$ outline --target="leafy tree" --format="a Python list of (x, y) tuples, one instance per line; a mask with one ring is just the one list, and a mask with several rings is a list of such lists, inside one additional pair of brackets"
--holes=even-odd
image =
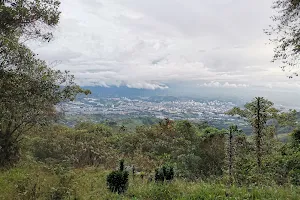
[(283, 65), (281, 67), (284, 71), (288, 67), (290, 72), (295, 73), (288, 77), (292, 78), (294, 75), (298, 76), (298, 73), (294, 71), (294, 67), (298, 64), (300, 49), (300, 25), (299, 27), (300, 20), (299, 16), (300, 12), (300, 0), (275, 0), (272, 7), (278, 14), (272, 17), (273, 20), (276, 24), (272, 26), (268, 30), (264, 31), (269, 35), (275, 37), (271, 37), (271, 41), (277, 46), (274, 50), (274, 56), (273, 61), (281, 61)]
[(48, 41), (52, 38), (51, 32), (45, 32), (48, 27), (53, 27), (58, 24), (60, 12), (58, 10), (60, 2), (56, 0), (0, 0), (0, 73), (13, 72), (17, 74), (22, 73), (25, 71), (29, 74), (34, 70), (37, 65), (46, 65), (35, 58), (35, 54), (30, 51), (24, 44), (24, 41), (19, 41), (22, 39), (36, 39), (40, 38), (45, 39)]
[(278, 114), (274, 117), (278, 120), (278, 123), (282, 126), (289, 126), (294, 127), (296, 126), (297, 116), (297, 111), (295, 110), (290, 110), (287, 112), (282, 112)]
[(196, 130), (194, 125), (190, 122), (186, 120), (182, 121), (180, 121), (176, 122), (175, 129), (177, 133), (178, 133), (180, 137), (183, 137), (188, 140), (194, 140), (197, 135), (196, 134)]
[(267, 100), (262, 97), (256, 97), (252, 102), (248, 103), (244, 106), (244, 110), (236, 107), (231, 110), (227, 112), (227, 114), (232, 115), (240, 115), (240, 116), (245, 118), (250, 123), (253, 128), (253, 131), (256, 148), (256, 154), (257, 164), (258, 168), (261, 168), (262, 162), (263, 151), (264, 137), (265, 132), (264, 131), (265, 126), (268, 119), (272, 118), (273, 108), (273, 104), (271, 101)]
[(255, 164), (255, 160), (253, 158), (253, 154), (255, 154), (255, 148), (251, 142), (247, 140), (247, 136), (244, 134), (236, 134), (236, 135), (234, 139), (234, 167), (234, 171), (233, 175), (235, 183), (239, 185), (247, 184), (252, 183), (252, 179), (251, 179), (253, 175), (252, 170), (253, 169)]
[(267, 123), (268, 126), (273, 126), (274, 129), (275, 130), (270, 133), (274, 134), (269, 136), (273, 137), (275, 133), (276, 137), (277, 137), (279, 127), (280, 128), (285, 127), (289, 129), (291, 129), (295, 128), (297, 119), (297, 114), (296, 110), (290, 110), (287, 112), (281, 112), (277, 109), (275, 108), (273, 108), (269, 110), (271, 114), (271, 116)]
[[(77, 93), (83, 92), (73, 81), (73, 76), (62, 72), (49, 69), (42, 61), (36, 60), (30, 70), (16, 73), (14, 72), (0, 72), (0, 155), (0, 166), (2, 166), (6, 163), (10, 163), (17, 154), (18, 154), (17, 145), (20, 140), (22, 135), (31, 128), (36, 125), (45, 125), (54, 120), (57, 116), (57, 110), (55, 106), (62, 102), (74, 99)], [(62, 88), (61, 84), (65, 84)]]
[(0, 0), (0, 40), (2, 43), (2, 39), (8, 39), (7, 35), (8, 36), (17, 37), (26, 36), (26, 39), (36, 38), (40, 38), (44, 39), (48, 41), (52, 38), (52, 34), (46, 31), (45, 27), (50, 26), (54, 26), (58, 24), (59, 18), (60, 13), (58, 9), (60, 4), (59, 0)]
[[(300, 185), (299, 179), (300, 175), (300, 154), (299, 147), (295, 146), (294, 141), (291, 142), (293, 143), (286, 143), (279, 148), (277, 155), (275, 154), (268, 160), (270, 160), (268, 164), (270, 167), (269, 173), (273, 176), (273, 178), (277, 184), (281, 185), (285, 184), (289, 182), (294, 185)], [(298, 132), (296, 130), (294, 133)]]
[(73, 100), (78, 93), (90, 93), (82, 89), (74, 83), (74, 77), (67, 72), (57, 71), (49, 68), (44, 61), (37, 59), (34, 53), (25, 46), (20, 40), (23, 38), (29, 39), (40, 38), (50, 40), (52, 34), (43, 32), (47, 26), (54, 27), (58, 22), (60, 14), (58, 10), (59, 2), (55, 0), (1, 0), (0, 3), (0, 166), (11, 163), (18, 159), (18, 145), (22, 135), (33, 126), (38, 125), (44, 125), (52, 121), (58, 114), (56, 107), (59, 103), (66, 101)]
[[(225, 134), (220, 132), (210, 132), (200, 136), (196, 138), (188, 145), (184, 144), (183, 148), (186, 149), (180, 155), (176, 157), (176, 161), (178, 164), (178, 169), (179, 173), (188, 178), (193, 179), (213, 177), (221, 176), (223, 174), (225, 155), (226, 151), (225, 150), (225, 145), (226, 141)], [(178, 146), (174, 146), (174, 149), (179, 147)]]
[(35, 54), (30, 51), (24, 44), (24, 39), (37, 39), (41, 38), (49, 41), (52, 37), (51, 31), (47, 33), (48, 27), (54, 27), (58, 24), (60, 12), (58, 10), (60, 2), (56, 0), (0, 0), (0, 71), (2, 74), (8, 71), (18, 74), (24, 72), (21, 70), (27, 71), (28, 74), (35, 69), (36, 70), (37, 65), (45, 65), (45, 63), (41, 64), (39, 60), (35, 58)]
[[(232, 115), (238, 115), (244, 117), (251, 125), (253, 129), (254, 139), (254, 147), (245, 140), (240, 140), (239, 144), (236, 148), (237, 152), (237, 169), (234, 175), (238, 183), (246, 183), (257, 182), (258, 180), (270, 182), (271, 178), (279, 184), (285, 183), (289, 178), (289, 173), (292, 180), (293, 179), (297, 178), (298, 169), (295, 157), (294, 151), (283, 151), (282, 155), (279, 154), (282, 145), (278, 141), (274, 140), (274, 136), (279, 126), (287, 126), (294, 127), (296, 124), (296, 110), (291, 110), (286, 113), (280, 111), (273, 107), (273, 103), (261, 97), (257, 97), (251, 102), (246, 104), (243, 109), (241, 108), (234, 108), (226, 113)], [(253, 166), (254, 160), (252, 162), (251, 154), (256, 154), (256, 167), (259, 169), (260, 174), (255, 175), (254, 170), (255, 170), (255, 166)], [(262, 158), (264, 155), (264, 164), (262, 167)], [(275, 120), (276, 124), (272, 124)]]

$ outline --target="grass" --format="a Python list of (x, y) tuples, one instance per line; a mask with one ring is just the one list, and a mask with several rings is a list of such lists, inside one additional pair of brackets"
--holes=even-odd
[(6, 200), (13, 199), (19, 200), (34, 199), (33, 196), (37, 199), (55, 199), (56, 196), (67, 199), (93, 200), (106, 199), (125, 199), (160, 200), (177, 199), (182, 200), (187, 199), (191, 200), (212, 199), (283, 199), (298, 200), (300, 196), (300, 188), (291, 186), (287, 187), (281, 187), (277, 186), (269, 187), (256, 187), (250, 188), (233, 186), (229, 188), (221, 183), (190, 182), (178, 179), (171, 183), (159, 184), (152, 182), (148, 183), (146, 179), (143, 180), (137, 177), (133, 180), (131, 176), (128, 191), (123, 195), (114, 194), (108, 191), (106, 185), (106, 177), (108, 173), (100, 168), (93, 168), (77, 169), (65, 171), (54, 170), (42, 164), (35, 163), (30, 165), (22, 164), (9, 170), (4, 170), (0, 171), (0, 199)]

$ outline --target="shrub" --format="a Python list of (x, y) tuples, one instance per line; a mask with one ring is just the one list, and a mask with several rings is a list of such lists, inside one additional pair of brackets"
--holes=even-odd
[(89, 166), (97, 166), (101, 165), (106, 168), (110, 168), (114, 166), (118, 158), (117, 150), (111, 148), (111, 144), (109, 143), (99, 135), (95, 133), (88, 133), (88, 132), (79, 130), (75, 131), (65, 131), (63, 130), (55, 132), (53, 131), (46, 132), (46, 130), (42, 130), (44, 131), (39, 135), (33, 139), (31, 139), (29, 144), (33, 155), (38, 161), (44, 162), (48, 164), (62, 164), (66, 166), (70, 166), (78, 168)]
[(128, 179), (129, 173), (126, 171), (124, 171), (124, 160), (121, 160), (119, 170), (111, 172), (107, 177), (107, 184), (110, 191), (116, 193), (120, 194), (125, 192), (127, 190), (128, 186)]
[(172, 181), (174, 177), (174, 168), (171, 166), (164, 166), (160, 168), (155, 170), (155, 181), (157, 182)]
[(289, 172), (290, 182), (294, 185), (295, 185), (299, 186), (300, 184), (300, 169), (294, 169), (296, 170), (292, 170)]

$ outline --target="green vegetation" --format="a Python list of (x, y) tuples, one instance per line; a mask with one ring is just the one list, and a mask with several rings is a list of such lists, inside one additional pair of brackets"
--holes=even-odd
[(234, 108), (226, 113), (232, 115), (238, 115), (245, 118), (253, 128), (253, 132), (255, 143), (256, 152), (257, 166), (259, 168), (261, 168), (262, 161), (261, 161), (263, 153), (263, 149), (264, 141), (262, 140), (271, 139), (276, 133), (276, 126), (270, 126), (274, 130), (266, 129), (267, 120), (277, 120), (279, 124), (283, 126), (288, 125), (292, 126), (295, 125), (296, 115), (296, 111), (294, 110), (289, 113), (280, 113), (280, 111), (273, 107), (273, 103), (261, 97), (256, 97), (253, 101), (244, 105), (245, 109)]
[(108, 187), (111, 192), (115, 192), (119, 194), (121, 194), (125, 192), (127, 190), (128, 186), (128, 180), (129, 174), (128, 172), (124, 170), (124, 160), (121, 160), (120, 163), (119, 170), (114, 171), (110, 173), (107, 177), (107, 183)]
[[(260, 125), (260, 164), (258, 164), (257, 143), (257, 109), (258, 101), (265, 101), (272, 105), (269, 101), (260, 98), (256, 98), (242, 109), (235, 108), (227, 113), (248, 113), (244, 118), (252, 123), (254, 136), (246, 136), (237, 126), (231, 125), (228, 130), (211, 127), (206, 123), (192, 123), (188, 121), (174, 121), (167, 119), (163, 120), (156, 124), (139, 126), (134, 130), (123, 129), (122, 131), (107, 124), (97, 124), (90, 122), (80, 122), (73, 128), (57, 124), (42, 126), (34, 126), (28, 133), (24, 135), (21, 144), (21, 159), (16, 166), (1, 170), (2, 199), (27, 199), (31, 197), (35, 199), (115, 199), (119, 198), (130, 199), (173, 199), (258, 198), (296, 199), (299, 194), (300, 151), (299, 132), (295, 122), (290, 121), (295, 117), (289, 117), (289, 123), (294, 130), (290, 135), (288, 141), (284, 143), (279, 141), (275, 135), (276, 130), (273, 124), (266, 125), (267, 119), (282, 119), (286, 116), (292, 116), (294, 112), (284, 113), (275, 110), (271, 105), (261, 109), (264, 118)], [(122, 162), (118, 170), (111, 172), (123, 158), (127, 166)], [(288, 123), (279, 123), (277, 128), (286, 127)]]
[[(51, 200), (72, 199), (212, 199), (300, 199), (300, 130), (296, 122), (296, 111), (281, 112), (273, 107), (273, 103), (261, 97), (256, 98), (242, 108), (234, 108), (227, 113), (231, 115), (238, 115), (252, 126), (253, 136), (247, 136), (241, 132), (237, 126), (233, 125), (221, 130), (204, 123), (192, 123), (188, 121), (174, 121), (167, 119), (157, 122), (147, 118), (139, 122), (141, 126), (127, 128), (128, 123), (124, 122), (119, 128), (114, 121), (99, 124), (87, 121), (78, 123), (72, 128), (55, 123), (61, 115), (55, 107), (63, 102), (74, 100), (78, 93), (89, 93), (74, 83), (74, 77), (67, 72), (56, 71), (48, 67), (45, 62), (36, 58), (35, 54), (24, 45), (23, 39), (41, 39), (49, 41), (53, 35), (45, 31), (44, 27), (54, 27), (59, 21), (59, 0), (0, 0), (0, 199), (47, 199)], [(294, 22), (294, 15), (298, 15), (299, 1), (290, 1), (277, 1), (276, 5), (285, 11), (281, 24), (288, 25), (286, 17)], [(287, 142), (281, 142), (277, 137), (277, 130), (286, 128), (292, 132)], [(292, 45), (294, 56), (298, 53), (298, 43)], [(291, 41), (282, 39), (284, 51)], [(121, 162), (118, 170), (114, 170), (119, 159)]]
[(174, 178), (174, 168), (171, 166), (163, 166), (160, 168), (155, 170), (155, 181), (158, 182), (172, 181)]
[[(256, 144), (254, 138), (244, 135), (236, 126), (232, 126), (227, 130), (221, 130), (201, 124), (195, 124), (188, 121), (173, 121), (166, 119), (155, 125), (137, 127), (135, 131), (127, 132), (115, 131), (106, 125), (83, 122), (71, 128), (60, 125), (51, 125), (44, 127), (34, 127), (29, 134), (24, 137), (21, 148), (22, 156), (20, 162), (15, 166), (1, 171), (0, 192), (0, 199), (26, 199), (30, 197), (36, 199), (162, 199), (225, 199), (229, 198), (236, 199), (252, 198), (257, 199), (297, 199), (299, 195), (299, 176), (300, 162), (298, 131), (297, 127), (291, 135), (289, 142), (285, 143), (279, 142), (275, 137), (263, 141), (263, 147), (260, 171), (257, 167), (256, 154)], [(111, 172), (122, 158), (126, 162), (120, 165), (117, 171)], [(265, 126), (263, 130), (270, 130)]]
[(281, 62), (281, 69), (286, 70), (291, 73), (289, 78), (299, 75), (297, 67), (299, 62), (299, 55), (300, 51), (299, 44), (300, 39), (299, 30), (300, 0), (274, 0), (273, 7), (277, 14), (272, 17), (275, 24), (265, 31), (270, 37), (271, 42), (275, 44), (273, 61), (277, 61)]
[[(73, 100), (79, 92), (89, 94), (74, 83), (74, 77), (67, 72), (62, 72), (49, 68), (45, 62), (37, 58), (35, 54), (24, 44), (24, 40), (37, 39), (48, 41), (52, 38), (52, 34), (47, 31), (47, 27), (53, 27), (58, 23), (60, 12), (58, 11), (59, 1), (51, 0), (0, 0), (0, 111), (0, 158), (1, 176), (1, 186), (3, 190), (1, 193), (1, 198), (6, 199), (36, 199), (38, 194), (36, 192), (39, 187), (44, 187), (44, 184), (33, 183), (24, 168), (14, 168), (12, 177), (7, 170), (15, 165), (20, 159), (22, 149), (20, 146), (25, 135), (30, 134), (30, 130), (35, 127), (51, 124), (58, 116), (55, 107), (58, 104), (65, 101)], [(66, 177), (61, 176), (58, 183), (64, 187), (53, 190), (50, 195), (52, 199), (60, 199), (68, 193), (65, 186), (68, 181)], [(10, 183), (16, 184), (16, 190), (18, 195), (12, 191)], [(42, 180), (37, 177), (36, 181)], [(29, 185), (31, 189), (27, 190)]]
[(53, 169), (41, 164), (33, 163), (29, 165), (19, 163), (17, 167), (0, 173), (0, 199), (55, 199), (53, 195), (62, 196), (66, 199), (91, 199), (95, 200), (102, 199), (156, 199), (160, 200), (183, 199), (270, 199), (288, 199), (295, 200), (299, 199), (300, 192), (298, 187), (290, 186), (257, 186), (245, 187), (235, 186), (229, 187), (221, 182), (206, 182), (200, 181), (194, 182), (186, 181), (182, 179), (176, 179), (172, 182), (167, 184), (158, 184), (154, 182), (149, 182), (145, 179), (135, 178), (134, 181), (130, 175), (128, 191), (121, 195), (110, 192), (107, 188), (106, 183), (106, 178), (109, 172), (99, 168), (92, 167), (81, 169), (73, 169), (66, 172), (60, 169)]
[[(55, 26), (58, 22), (60, 14), (58, 10), (59, 2), (52, 0), (39, 0), (31, 1), (27, 0), (5, 1), (1, 0), (0, 5), (0, 103), (0, 167), (11, 165), (19, 159), (19, 143), (22, 135), (27, 133), (34, 125), (45, 125), (53, 120), (57, 117), (57, 112), (54, 106), (60, 103), (74, 99), (78, 93), (90, 93), (83, 90), (74, 83), (74, 77), (67, 72), (62, 72), (49, 68), (44, 61), (38, 59), (32, 51), (23, 44), (22, 39), (41, 38), (47, 40), (51, 40), (51, 33), (43, 33), (42, 26), (49, 27)], [(35, 26), (38, 22), (40, 26)]]

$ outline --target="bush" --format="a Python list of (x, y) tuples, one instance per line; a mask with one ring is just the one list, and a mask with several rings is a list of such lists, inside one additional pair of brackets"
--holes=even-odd
[(106, 168), (112, 168), (117, 160), (118, 158), (117, 150), (113, 149), (111, 144), (107, 142), (103, 137), (95, 133), (89, 133), (85, 131), (77, 130), (76, 131), (62, 130), (56, 132), (52, 131), (43, 130), (43, 132), (39, 135), (28, 142), (31, 149), (30, 149), (33, 155), (36, 160), (44, 162), (48, 164), (62, 164), (66, 166), (78, 168), (89, 166), (98, 166), (102, 165)]
[(172, 181), (174, 178), (174, 168), (171, 166), (164, 166), (160, 168), (155, 170), (155, 181), (157, 182)]
[(124, 162), (125, 161), (121, 160), (119, 170), (111, 172), (107, 177), (107, 184), (110, 191), (116, 193), (120, 194), (125, 192), (127, 190), (128, 186), (128, 179), (129, 173), (126, 171), (124, 171)]
[(300, 169), (294, 169), (296, 170), (291, 170), (289, 174), (290, 180), (290, 182), (294, 185), (300, 186)]

